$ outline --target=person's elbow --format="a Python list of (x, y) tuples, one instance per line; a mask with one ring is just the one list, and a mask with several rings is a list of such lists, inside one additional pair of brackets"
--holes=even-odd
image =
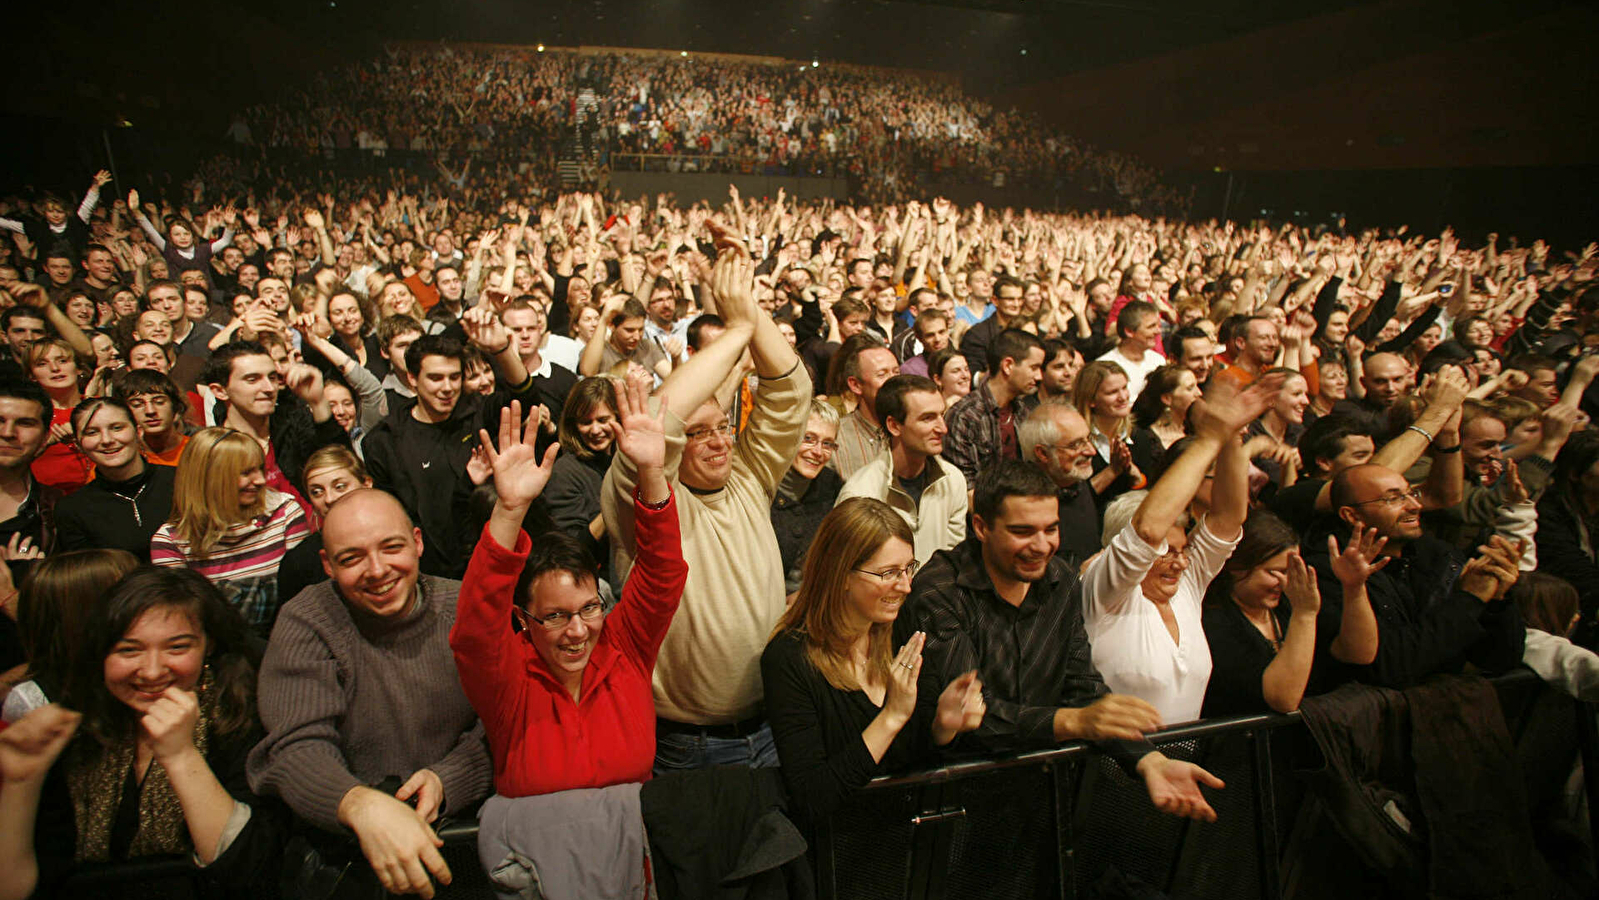
[(1340, 662), (1349, 665), (1367, 666), (1376, 662), (1378, 645), (1376, 640), (1366, 641), (1346, 641), (1341, 635), (1332, 642), (1329, 649), (1332, 656)]
[(1304, 690), (1301, 688), (1297, 690), (1267, 690), (1263, 692), (1263, 697), (1269, 709), (1273, 712), (1280, 714), (1289, 714), (1297, 711), (1304, 695)]
[(32, 896), (37, 885), (38, 874), (36, 861), (31, 857), (23, 860), (15, 860), (7, 873), (0, 880), (0, 900), (25, 900)]

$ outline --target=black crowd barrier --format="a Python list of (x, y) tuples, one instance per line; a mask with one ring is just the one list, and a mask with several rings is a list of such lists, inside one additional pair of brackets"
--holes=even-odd
[[(1209, 825), (1156, 813), (1141, 783), (1085, 744), (1070, 743), (1048, 750), (957, 762), (913, 773), (877, 778), (818, 832), (812, 853), (822, 900), (939, 900), (943, 898), (1058, 898), (1130, 896), (1269, 900), (1292, 895), (1307, 857), (1325, 852), (1290, 839), (1306, 799), (1288, 758), (1309, 736), (1297, 713), (1208, 720), (1165, 730), (1150, 738), (1168, 756), (1196, 762), (1227, 782), (1224, 790), (1206, 792), (1219, 818)], [(1526, 782), (1536, 825), (1543, 800), (1559, 793), (1579, 758), (1586, 773), (1599, 773), (1599, 737), (1594, 708), (1549, 689), (1530, 671), (1523, 670), (1494, 680)], [(73, 878), (63, 896), (181, 897), (194, 870), (178, 859), (88, 869)], [(455, 823), (440, 831), (455, 883), (438, 891), (439, 898), (490, 899), (495, 895), (477, 861), (475, 823)], [(386, 896), (367, 872), (353, 872), (335, 897), (368, 900)], [(1599, 778), (1585, 778), (1589, 848), (1599, 831)]]

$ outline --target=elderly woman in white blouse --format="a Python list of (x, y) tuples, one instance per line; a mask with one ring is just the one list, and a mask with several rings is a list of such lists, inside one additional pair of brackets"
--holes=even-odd
[[(1083, 572), (1083, 610), (1093, 663), (1113, 692), (1135, 695), (1156, 707), (1164, 725), (1198, 719), (1213, 664), (1201, 622), (1202, 601), (1207, 588), (1237, 544), (1248, 509), (1248, 461), (1239, 438), (1241, 429), (1261, 414), (1281, 387), (1280, 375), (1235, 394), (1221, 386), (1227, 396), (1213, 396), (1196, 415), (1196, 438), (1138, 503), (1129, 494), (1122, 503), (1107, 510), (1104, 523), (1105, 549), (1091, 560)], [(1205, 481), (1213, 478), (1208, 513), (1190, 531), (1186, 530), (1188, 504)]]

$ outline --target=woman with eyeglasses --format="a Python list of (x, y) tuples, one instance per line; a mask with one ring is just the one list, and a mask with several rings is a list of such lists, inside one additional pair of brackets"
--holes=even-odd
[(615, 446), (639, 468), (635, 499), (637, 559), (616, 606), (607, 613), (598, 591), (593, 560), (577, 541), (563, 534), (541, 535), (536, 547), (521, 527), (525, 514), (551, 478), (557, 447), (551, 446), (540, 461), (535, 450), (540, 419), (534, 414), (523, 428), (520, 401), (502, 412), (497, 444), (483, 431), (479, 438), (493, 468), (496, 502), (464, 577), (450, 640), (464, 692), (483, 721), (490, 746), (497, 800), (648, 781), (657, 747), (651, 679), (658, 651), (678, 606), (687, 577), (675, 501), (664, 472), (666, 449), (664, 419), (647, 411), (647, 384), (633, 379), (617, 395), (619, 416), (609, 427)]
[(844, 481), (827, 464), (837, 449), (836, 439), (839, 423), (838, 411), (824, 400), (814, 399), (797, 454), (790, 468), (778, 485), (771, 509), (771, 516), (785, 575), (785, 592), (791, 602), (799, 586), (801, 565), (822, 520), (835, 505)]
[(878, 773), (922, 761), (959, 734), (979, 727), (985, 712), (981, 682), (974, 670), (954, 678), (938, 697), (917, 695), (925, 635), (918, 632), (896, 652), (892, 646), (893, 623), (910, 590), (916, 566), (911, 528), (891, 506), (870, 497), (845, 500), (823, 519), (807, 556), (798, 594), (783, 616), (760, 659), (766, 706), (792, 810), (813, 828)]

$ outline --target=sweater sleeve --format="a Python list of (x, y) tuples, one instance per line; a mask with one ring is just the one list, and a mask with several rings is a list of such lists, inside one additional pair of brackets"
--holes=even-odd
[(516, 546), (509, 549), (502, 547), (484, 526), (472, 555), (458, 596), (456, 617), (449, 639), (464, 692), (480, 717), (494, 718), (501, 688), (515, 678), (525, 677), (517, 672), (520, 654), (512, 643), (517, 637), (509, 626), (515, 587), (531, 549), (531, 540), (525, 531), (518, 531)]
[(493, 784), (493, 770), (483, 721), (480, 717), (469, 730), (462, 734), (450, 751), (442, 759), (425, 766), (439, 776), (444, 792), (440, 815), (448, 815), (470, 807), (491, 793)]
[(688, 568), (683, 553), (675, 492), (662, 509), (655, 510), (636, 500), (634, 509), (637, 555), (630, 576), (623, 586), (621, 598), (607, 625), (616, 630), (616, 639), (627, 655), (639, 661), (646, 672), (653, 669), (656, 657), (679, 604), (686, 583)]
[(166, 249), (166, 240), (152, 224), (140, 209), (132, 209), (131, 212), (136, 222), (157, 249), (163, 253)]
[(807, 821), (818, 825), (876, 773), (878, 766), (858, 731), (837, 753), (828, 753), (824, 730), (831, 728), (856, 730), (857, 723), (826, 716), (818, 706), (816, 692), (835, 690), (808, 665), (802, 641), (789, 634), (781, 634), (770, 642), (760, 658), (767, 713), (782, 770), (792, 804)]
[(177, 544), (170, 525), (163, 524), (152, 537), (150, 554), (152, 564), (163, 567), (179, 568), (187, 566), (187, 560), (184, 554)]
[(1399, 304), (1402, 284), (1396, 280), (1391, 280), (1386, 284), (1383, 292), (1377, 300), (1371, 313), (1353, 330), (1357, 337), (1369, 346), (1373, 343), (1387, 321), (1392, 317)]
[(341, 750), (339, 724), (348, 709), (335, 654), (322, 635), (290, 607), (280, 612), (260, 671), (258, 697), (260, 715), (268, 734), (250, 753), (248, 771), (251, 788), (259, 794), (278, 794), (297, 815), (326, 830), (341, 832), (337, 818), (338, 805), (349, 790), (364, 783), (351, 772)]

